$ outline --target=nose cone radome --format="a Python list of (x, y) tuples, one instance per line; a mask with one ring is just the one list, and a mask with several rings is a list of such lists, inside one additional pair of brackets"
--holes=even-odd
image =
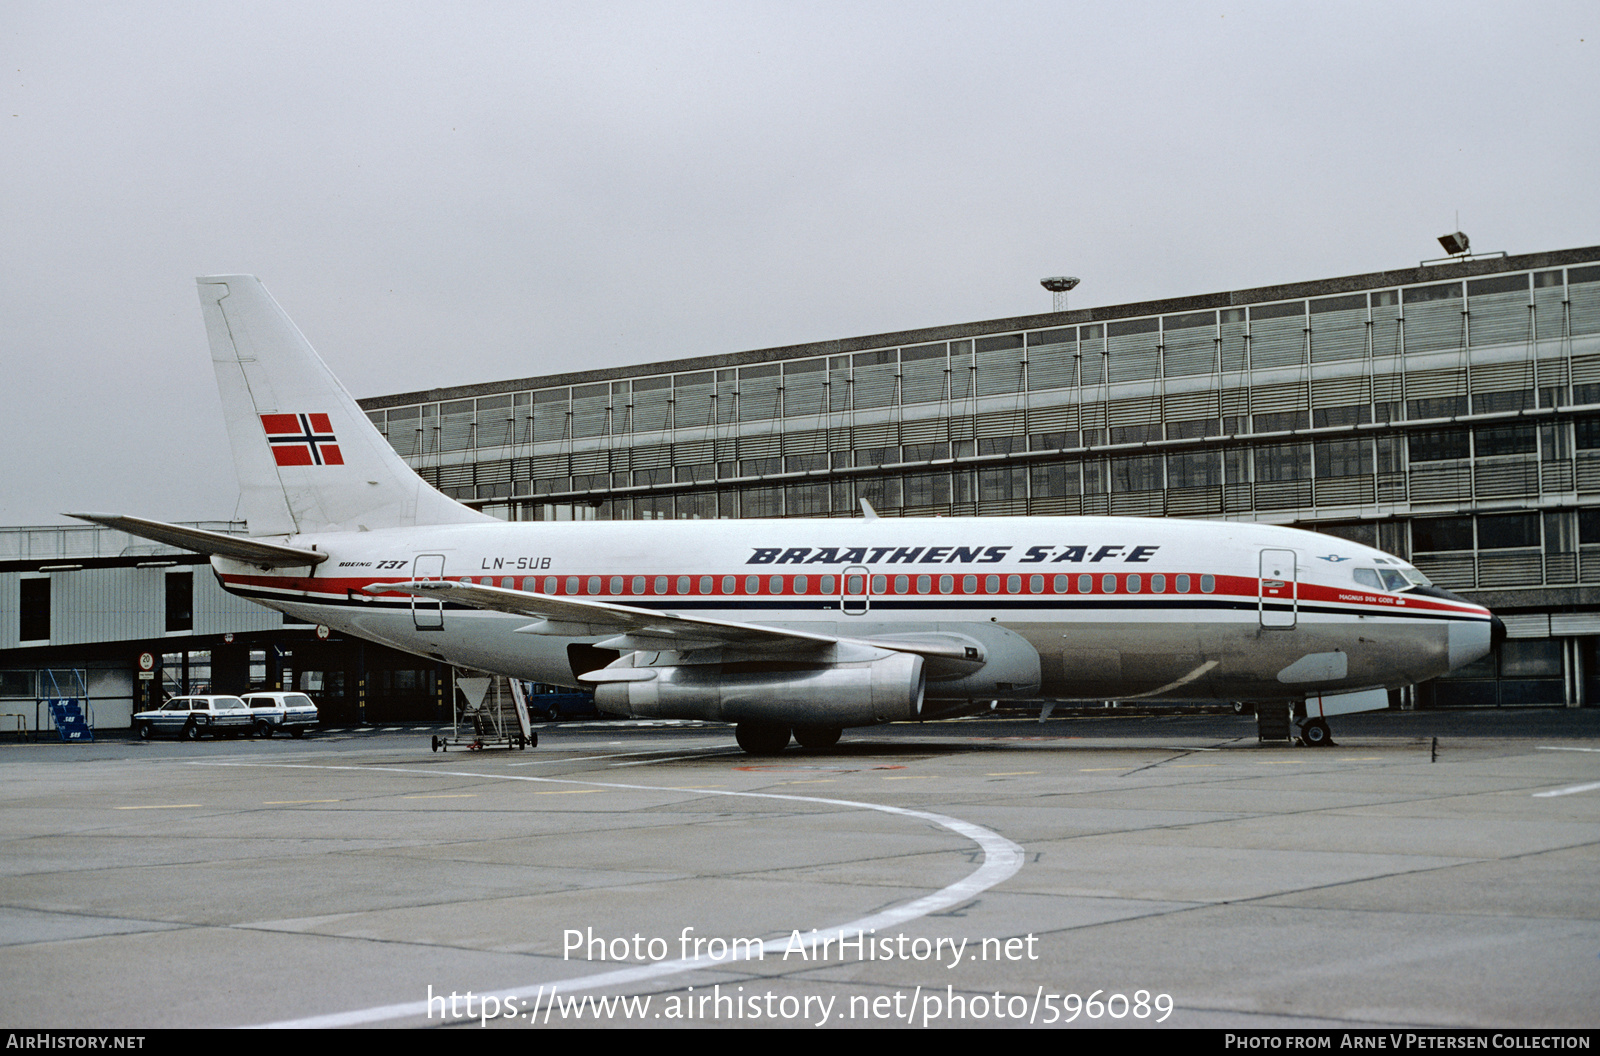
[(1448, 625), (1448, 662), (1450, 671), (1483, 658), (1508, 635), (1505, 624), (1485, 607), (1444, 589), (1432, 586), (1416, 587), (1410, 593), (1420, 596), (1446, 600), (1470, 609), (1480, 618), (1452, 620)]
[(1488, 620), (1458, 621), (1448, 624), (1448, 661), (1450, 669), (1454, 670), (1486, 656), (1491, 650), (1496, 640), (1494, 625), (1498, 625), (1500, 634), (1504, 635), (1504, 626), (1497, 618)]

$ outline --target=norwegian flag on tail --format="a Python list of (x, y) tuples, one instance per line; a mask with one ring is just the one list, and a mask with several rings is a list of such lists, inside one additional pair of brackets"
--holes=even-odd
[(343, 465), (343, 459), (330, 423), (329, 417), (326, 413), (296, 414), (279, 413), (260, 415), (277, 466)]

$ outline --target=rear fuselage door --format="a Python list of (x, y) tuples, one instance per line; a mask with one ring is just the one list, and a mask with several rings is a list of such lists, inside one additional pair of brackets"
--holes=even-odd
[(1259, 609), (1261, 627), (1293, 628), (1297, 620), (1297, 588), (1296, 555), (1292, 550), (1265, 549), (1260, 552)]
[[(417, 630), (443, 630), (442, 600), (438, 598), (425, 598), (412, 595), (411, 602), (414, 625)], [(415, 557), (411, 577), (414, 581), (431, 580), (443, 580), (445, 556), (436, 554), (422, 554)]]

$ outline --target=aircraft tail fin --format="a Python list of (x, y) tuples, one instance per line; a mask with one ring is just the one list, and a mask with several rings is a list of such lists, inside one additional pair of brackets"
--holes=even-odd
[(249, 531), (254, 536), (473, 522), (490, 519), (438, 492), (419, 477), (390, 446), (256, 277), (237, 275), (198, 278), (197, 283)]

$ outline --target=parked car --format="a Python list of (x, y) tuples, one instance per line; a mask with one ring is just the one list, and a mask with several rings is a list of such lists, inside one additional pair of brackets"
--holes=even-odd
[(257, 734), (270, 739), (276, 732), (287, 732), (298, 739), (309, 729), (318, 726), (319, 715), (316, 705), (308, 695), (296, 692), (257, 692), (244, 695), (243, 700), (252, 713)]
[(156, 735), (172, 735), (184, 740), (195, 740), (203, 735), (235, 737), (254, 734), (255, 722), (251, 711), (240, 697), (220, 695), (174, 697), (158, 709), (136, 713), (132, 716), (135, 732), (140, 739), (147, 740)]

